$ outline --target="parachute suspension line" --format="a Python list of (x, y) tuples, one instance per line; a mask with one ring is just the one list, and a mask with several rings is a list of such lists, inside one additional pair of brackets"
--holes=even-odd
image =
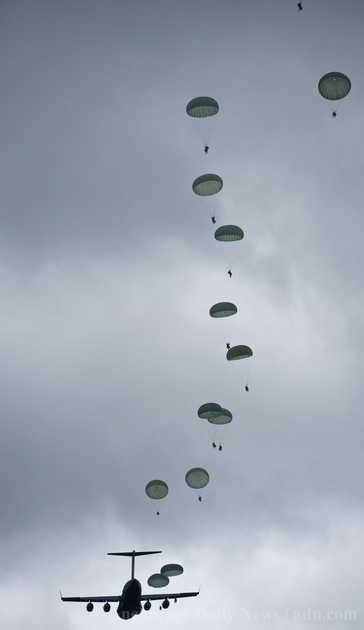
[(214, 431), (214, 441), (215, 445), (216, 445), (214, 449), (217, 453), (222, 451), (222, 444), (221, 439), (217, 439), (220, 438), (219, 434), (220, 433), (217, 429), (216, 425), (214, 425), (215, 430)]
[[(168, 494), (169, 490), (168, 486), (165, 481), (157, 479), (149, 481), (145, 487), (145, 492), (148, 497), (153, 500), (160, 500), (165, 498)], [(156, 516), (160, 516), (159, 510), (155, 512)]]
[[(209, 482), (209, 473), (205, 469), (198, 467), (190, 469), (186, 472), (185, 479), (187, 486), (195, 490), (199, 490), (205, 487)], [(201, 502), (202, 500), (202, 495), (198, 495), (198, 501)]]
[[(214, 239), (220, 243), (217, 247), (218, 252), (221, 257), (221, 264), (225, 278), (229, 281), (232, 281), (233, 277), (235, 278), (234, 265), (236, 261), (236, 256), (237, 252), (235, 249), (234, 241), (236, 243), (244, 238), (244, 232), (238, 225), (221, 225), (215, 230)], [(229, 345), (225, 341), (227, 350), (229, 350)]]
[(251, 358), (246, 367), (245, 382), (244, 388), (245, 392), (249, 392), (250, 390), (250, 384), (252, 380), (252, 370), (253, 372), (252, 358)]
[(215, 451), (217, 450), (218, 446), (217, 434), (216, 427), (214, 424), (212, 427), (212, 446)]
[[(337, 101), (346, 97), (349, 93), (351, 89), (351, 82), (348, 76), (340, 72), (330, 72), (321, 77), (318, 84), (318, 90), (321, 96), (326, 99), (332, 101)], [(337, 114), (337, 110), (332, 110), (332, 117), (336, 118)]]
[[(211, 442), (212, 448), (221, 453), (223, 447), (221, 439), (217, 439), (222, 435), (217, 432), (221, 431), (222, 426), (230, 423), (233, 418), (231, 411), (229, 409), (223, 408), (219, 403), (205, 403), (198, 408), (198, 417), (208, 421), (209, 425), (211, 425), (209, 433), (209, 438)], [(201, 473), (203, 482), (206, 478), (206, 471), (202, 471)]]
[(197, 119), (203, 119), (200, 123), (199, 127), (203, 132), (203, 138), (204, 153), (207, 154), (210, 148), (210, 144), (209, 137), (211, 132), (209, 122), (211, 117), (217, 114), (219, 110), (219, 106), (217, 102), (214, 98), (206, 96), (200, 96), (192, 99), (186, 106), (186, 112), (188, 116)]

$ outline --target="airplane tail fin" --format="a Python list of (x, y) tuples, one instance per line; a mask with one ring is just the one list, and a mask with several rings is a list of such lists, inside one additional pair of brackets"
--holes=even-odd
[(138, 556), (148, 555), (161, 553), (161, 551), (136, 551), (134, 550), (130, 552), (109, 552), (107, 555), (131, 557), (131, 579), (134, 579), (135, 569), (135, 557)]

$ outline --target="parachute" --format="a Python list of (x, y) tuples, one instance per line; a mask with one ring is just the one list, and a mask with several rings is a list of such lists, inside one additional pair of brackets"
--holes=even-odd
[(218, 425), (222, 425), (227, 424), (231, 422), (233, 417), (231, 412), (228, 409), (220, 407), (220, 414), (215, 417), (208, 420), (211, 424)]
[(239, 346), (234, 346), (229, 349), (226, 354), (226, 357), (228, 361), (238, 360), (241, 359), (248, 358), (252, 356), (253, 356), (253, 352), (250, 347), (243, 345), (237, 345)]
[(201, 96), (193, 99), (187, 104), (186, 109), (186, 113), (190, 116), (196, 118), (203, 118), (211, 116), (217, 114), (219, 110), (219, 106), (216, 100), (211, 97)]
[(217, 425), (226, 424), (232, 421), (232, 416), (231, 412), (227, 409), (223, 408), (219, 404), (215, 403), (206, 403), (198, 408), (198, 416), (202, 419), (206, 419), (212, 424)]
[(197, 467), (191, 469), (186, 473), (185, 478), (186, 483), (190, 488), (195, 489), (200, 489), (206, 486), (209, 482), (209, 475), (207, 471), (202, 468)]
[(243, 231), (240, 227), (233, 225), (223, 225), (216, 229), (214, 236), (216, 240), (225, 242), (236, 241), (243, 239), (244, 235)]
[(318, 88), (319, 92), (323, 98), (330, 100), (338, 100), (344, 98), (350, 92), (351, 86), (351, 81), (346, 75), (339, 72), (331, 72), (324, 75), (320, 80), (318, 84)]
[(235, 304), (228, 302), (221, 302), (214, 305), (210, 308), (209, 313), (212, 318), (222, 318), (231, 316), (237, 313), (238, 310)]
[(161, 568), (160, 573), (168, 577), (172, 577), (177, 576), (182, 574), (184, 570), (182, 566), (178, 564), (166, 564)]
[(193, 190), (197, 195), (204, 196), (208, 196), (216, 194), (221, 191), (223, 186), (223, 182), (222, 178), (218, 175), (214, 174), (203, 174), (195, 179), (192, 185)]
[(216, 416), (217, 418), (221, 411), (221, 407), (219, 404), (215, 403), (206, 403), (199, 407), (198, 412), (198, 416), (203, 419), (206, 419), (210, 421)]
[(167, 575), (159, 573), (156, 573), (151, 575), (148, 579), (148, 585), (154, 588), (159, 588), (167, 586), (169, 582), (169, 579)]
[(168, 486), (164, 481), (160, 480), (152, 480), (145, 486), (145, 491), (148, 497), (154, 500), (158, 500), (162, 499), (166, 497), (169, 491)]

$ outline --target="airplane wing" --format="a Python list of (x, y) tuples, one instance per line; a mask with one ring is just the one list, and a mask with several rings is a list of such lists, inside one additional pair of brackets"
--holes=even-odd
[(151, 594), (149, 595), (145, 594), (141, 595), (141, 601), (147, 601), (170, 599), (176, 599), (189, 597), (193, 597), (199, 595), (199, 592), (185, 592), (183, 593), (171, 593), (155, 594)]
[(121, 597), (120, 595), (116, 596), (106, 596), (74, 597), (63, 597), (61, 594), (61, 599), (62, 601), (71, 602), (86, 602), (84, 603), (93, 602), (95, 603), (100, 602), (119, 602)]

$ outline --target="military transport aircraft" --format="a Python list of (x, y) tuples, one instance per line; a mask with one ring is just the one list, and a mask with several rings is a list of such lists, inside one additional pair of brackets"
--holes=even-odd
[(61, 600), (68, 602), (87, 602), (86, 610), (90, 612), (94, 609), (94, 604), (99, 602), (104, 603), (103, 608), (105, 612), (110, 612), (110, 602), (118, 602), (117, 613), (121, 619), (127, 620), (142, 612), (142, 602), (144, 602), (144, 608), (147, 612), (151, 607), (151, 601), (158, 600), (163, 600), (162, 607), (166, 610), (169, 606), (169, 600), (172, 599), (176, 602), (178, 598), (192, 597), (197, 596), (199, 592), (170, 593), (156, 594), (142, 594), (142, 590), (140, 582), (134, 577), (135, 569), (135, 557), (138, 556), (161, 553), (161, 551), (138, 551), (134, 551), (128, 552), (113, 552), (106, 554), (109, 555), (131, 557), (131, 579), (126, 582), (120, 595), (100, 596), (64, 597), (61, 593)]

